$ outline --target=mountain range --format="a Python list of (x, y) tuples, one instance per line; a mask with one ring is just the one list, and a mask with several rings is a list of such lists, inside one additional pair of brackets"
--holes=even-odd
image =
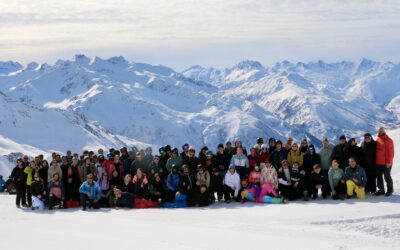
[(305, 137), (318, 146), (323, 137), (329, 137), (334, 144), (340, 135), (357, 138), (368, 132), (374, 134), (378, 126), (393, 128), (400, 127), (400, 63), (380, 62), (363, 59), (358, 62), (347, 62), (328, 63), (321, 61), (305, 63), (284, 61), (265, 66), (259, 62), (247, 60), (225, 69), (208, 68), (197, 65), (180, 72), (165, 66), (131, 62), (121, 57), (103, 59), (98, 57), (90, 58), (77, 54), (73, 60), (59, 60), (53, 65), (32, 62), (26, 65), (11, 61), (0, 62), (0, 155), (8, 155), (13, 152), (29, 153), (58, 151), (63, 152), (68, 149), (79, 152), (85, 148), (133, 146), (155, 148), (167, 144), (179, 147), (186, 142), (198, 148), (207, 144), (213, 151), (218, 144), (241, 139), (247, 148), (254, 144), (257, 137), (284, 139), (291, 136), (298, 140)]

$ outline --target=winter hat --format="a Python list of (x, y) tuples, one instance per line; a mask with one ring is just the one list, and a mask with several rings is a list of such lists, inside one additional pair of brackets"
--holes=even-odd
[(206, 155), (207, 157), (212, 156), (213, 156), (213, 155), (212, 151), (208, 150), (206, 153)]
[(224, 148), (224, 147), (222, 143), (218, 144), (218, 147), (216, 148)]
[(164, 147), (160, 147), (159, 150), (160, 155), (161, 154), (165, 151)]
[(312, 144), (310, 145), (309, 146), (309, 150), (314, 150), (315, 152), (315, 148), (313, 144)]
[(282, 141), (278, 140), (277, 142), (276, 140), (276, 146), (278, 144), (282, 145)]
[(259, 170), (261, 168), (259, 166), (255, 166), (254, 168), (255, 170)]
[(107, 158), (113, 158), (114, 154), (113, 156), (113, 153), (108, 153), (107, 156)]
[(346, 140), (346, 139), (345, 135), (341, 135), (339, 138), (339, 140)]
[(269, 143), (274, 142), (276, 142), (276, 139), (272, 137), (270, 138), (269, 139)]
[(195, 152), (195, 149), (192, 145), (190, 148), (189, 146), (189, 151), (191, 151)]
[(186, 143), (182, 145), (182, 149), (185, 150), (189, 149), (189, 145), (190, 144)]
[(227, 144), (225, 145), (229, 145), (233, 144), (229, 141), (225, 143)]
[(229, 167), (229, 169), (233, 169), (231, 168), (235, 169), (235, 165), (234, 164), (230, 164)]
[(369, 133), (365, 133), (364, 136), (365, 137), (371, 137), (373, 136)]

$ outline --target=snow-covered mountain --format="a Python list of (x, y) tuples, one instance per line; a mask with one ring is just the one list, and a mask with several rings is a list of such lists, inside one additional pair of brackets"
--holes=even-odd
[[(167, 144), (179, 146), (186, 142), (197, 147), (208, 145), (214, 148), (218, 143), (241, 138), (246, 146), (251, 146), (258, 136), (282, 139), (290, 135), (300, 140), (305, 136), (317, 145), (324, 135), (334, 140), (341, 134), (360, 136), (366, 131), (374, 133), (377, 126), (398, 127), (400, 91), (400, 64), (388, 62), (381, 63), (364, 59), (357, 63), (351, 62), (327, 63), (322, 61), (307, 63), (292, 63), (285, 60), (266, 67), (256, 61), (243, 61), (228, 69), (206, 68), (196, 65), (180, 73), (166, 66), (129, 62), (122, 57), (114, 57), (107, 59), (78, 55), (72, 60), (59, 60), (53, 65), (32, 62), (25, 66), (15, 62), (0, 62), (0, 135), (3, 141), (11, 142), (0, 144), (0, 153), (4, 155), (15, 151), (38, 152), (64, 151), (68, 148), (78, 151), (87, 147), (134, 145), (155, 147)], [(24, 149), (17, 149), (16, 145), (24, 145)]]

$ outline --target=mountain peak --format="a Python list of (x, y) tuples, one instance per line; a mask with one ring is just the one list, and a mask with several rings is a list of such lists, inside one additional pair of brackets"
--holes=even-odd
[(244, 60), (235, 65), (233, 68), (236, 68), (244, 70), (260, 69), (264, 69), (263, 65), (260, 62), (251, 60)]
[(114, 56), (116, 57), (112, 57), (108, 59), (107, 58), (107, 62), (108, 62), (115, 65), (126, 65), (130, 63), (122, 56)]
[(90, 63), (91, 59), (85, 55), (83, 54), (76, 54), (74, 57), (74, 61), (79, 64), (83, 64), (86, 65)]

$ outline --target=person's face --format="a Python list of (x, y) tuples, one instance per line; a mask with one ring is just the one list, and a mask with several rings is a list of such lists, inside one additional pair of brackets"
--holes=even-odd
[(321, 172), (321, 168), (315, 168), (314, 171), (317, 175), (318, 174)]
[(270, 147), (274, 147), (275, 145), (275, 141), (270, 141), (269, 144)]
[(189, 175), (189, 169), (185, 168), (183, 171), (183, 172), (185, 175)]
[(298, 149), (298, 146), (295, 142), (292, 146), (292, 150), (295, 151), (299, 150)]
[(108, 179), (108, 174), (106, 173), (103, 174), (103, 179)]
[(368, 143), (369, 142), (372, 140), (371, 136), (365, 136), (364, 139), (364, 141)]
[(89, 184), (92, 184), (93, 182), (93, 176), (87, 176), (87, 180)]
[(116, 171), (113, 172), (113, 177), (118, 177), (118, 172)]
[(195, 151), (191, 150), (189, 152), (189, 156), (192, 157), (194, 157), (195, 153)]
[(91, 160), (89, 159), (88, 159), (85, 161), (86, 165), (90, 165), (91, 164)]
[(68, 183), (72, 183), (73, 179), (72, 178), (68, 178)]
[(201, 187), (200, 190), (201, 194), (204, 194), (206, 192), (206, 188), (205, 187)]
[(231, 149), (232, 148), (231, 144), (226, 144), (226, 148), (229, 149)]
[(342, 139), (338, 142), (342, 145), (344, 145), (346, 142), (346, 140), (344, 139)]
[(124, 183), (129, 183), (131, 180), (131, 176), (125, 176), (124, 181), (126, 182)]
[(162, 181), (161, 180), (160, 176), (158, 174), (156, 177), (155, 175), (155, 180), (158, 182)]
[(136, 157), (139, 161), (140, 160), (142, 159), (142, 155), (141, 154), (137, 154)]
[(334, 168), (338, 168), (339, 167), (339, 163), (337, 161), (333, 161), (332, 164), (333, 169)]
[(382, 135), (386, 133), (385, 132), (384, 128), (380, 127), (378, 130), (378, 135)]
[(352, 168), (356, 167), (356, 161), (353, 159), (349, 159), (349, 164), (351, 168), (352, 166)]
[(323, 142), (323, 146), (324, 148), (328, 148), (329, 144), (329, 141), (325, 140)]
[(160, 159), (161, 158), (155, 157), (154, 159), (154, 163), (157, 164), (159, 163)]
[(53, 181), (58, 181), (59, 180), (59, 176), (58, 175), (54, 175), (53, 177)]
[(298, 170), (299, 166), (297, 164), (293, 164), (292, 169), (294, 170)]
[(35, 181), (39, 181), (40, 180), (39, 176), (36, 176), (34, 177)]
[(251, 154), (254, 155), (256, 155), (257, 152), (256, 151), (253, 147), (251, 150)]
[(235, 170), (234, 168), (229, 168), (229, 172), (232, 174), (234, 174)]
[(282, 148), (282, 144), (278, 143), (277, 145), (276, 143), (276, 147), (278, 150), (279, 152)]
[(199, 173), (203, 173), (204, 171), (201, 167), (198, 171)]
[(224, 149), (223, 147), (219, 147), (218, 149), (220, 153), (223, 153)]
[(307, 141), (303, 141), (300, 143), (302, 144), (300, 145), (304, 147), (308, 145)]
[(137, 171), (137, 175), (140, 176), (142, 175), (142, 172), (139, 168)]
[(22, 162), (23, 164), (22, 160), (18, 160), (17, 162), (18, 166), (22, 166)]

